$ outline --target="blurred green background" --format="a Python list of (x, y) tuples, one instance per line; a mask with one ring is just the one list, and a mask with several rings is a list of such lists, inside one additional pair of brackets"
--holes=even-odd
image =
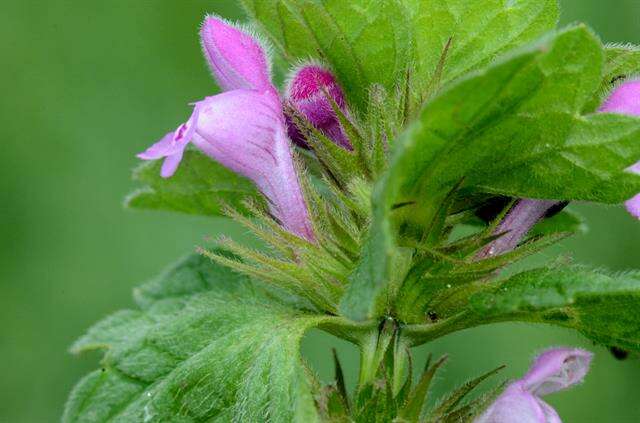
[[(123, 196), (133, 187), (128, 175), (136, 162), (134, 155), (183, 120), (189, 112), (186, 103), (212, 93), (215, 88), (201, 55), (197, 37), (198, 26), (205, 12), (215, 12), (234, 19), (242, 17), (232, 1), (161, 0), (57, 1), (17, 0), (3, 2), (0, 12), (0, 252), (0, 422), (55, 422), (59, 419), (66, 396), (76, 380), (97, 365), (98, 355), (75, 358), (66, 352), (71, 342), (96, 320), (118, 309), (132, 306), (131, 287), (153, 276), (178, 257), (190, 251), (204, 236), (224, 233), (244, 237), (238, 228), (224, 221), (161, 213), (128, 212), (121, 207)], [(468, 378), (505, 362), (507, 377), (522, 374), (536, 351), (551, 345), (573, 345), (591, 348), (597, 352), (592, 372), (583, 386), (548, 398), (567, 422), (640, 422), (640, 360), (617, 361), (603, 348), (593, 347), (574, 332), (538, 326), (500, 325), (461, 332), (418, 350), (420, 364), (427, 352), (450, 352), (451, 360), (437, 385), (437, 395)], [(578, 260), (617, 269), (636, 268), (640, 265), (640, 225), (618, 208), (578, 207), (588, 217), (591, 231), (562, 245), (546, 257), (571, 252)], [(595, 28), (606, 42), (640, 42), (640, 0), (563, 0), (563, 22), (585, 21)], [(357, 356), (354, 348), (316, 332), (305, 340), (304, 352), (324, 379), (330, 377), (330, 346), (336, 343), (349, 368), (348, 381), (353, 384)]]

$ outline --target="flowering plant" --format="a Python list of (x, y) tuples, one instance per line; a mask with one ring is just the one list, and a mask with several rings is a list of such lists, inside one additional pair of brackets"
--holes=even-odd
[[(570, 201), (625, 204), (630, 213), (640, 218), (640, 83), (632, 75), (640, 70), (640, 50), (629, 46), (606, 46), (583, 24), (557, 30), (558, 6), (556, 0), (465, 0), (419, 1), (241, 0), (254, 26), (249, 28), (209, 15), (200, 30), (203, 52), (221, 92), (193, 103), (189, 119), (137, 156), (144, 161), (134, 175), (144, 186), (126, 200), (130, 207), (229, 217), (245, 226), (266, 244), (260, 251), (225, 238), (203, 247), (133, 293), (139, 309), (119, 312), (98, 323), (73, 345), (73, 352), (106, 349), (101, 369), (88, 375), (73, 389), (63, 421), (151, 421), (514, 422), (559, 422), (559, 415), (541, 397), (583, 381), (591, 362), (591, 352), (559, 347), (540, 354), (527, 375), (476, 398), (466, 396), (499, 368), (462, 385), (433, 406), (427, 400), (430, 383), (446, 359), (430, 363), (414, 381), (410, 348), (466, 328), (503, 321), (553, 324), (577, 330), (596, 343), (619, 349), (640, 350), (640, 273), (614, 274), (561, 261), (514, 273), (510, 266), (583, 229), (583, 221), (565, 208)], [(346, 390), (340, 362), (335, 356), (336, 382), (324, 387), (300, 357), (300, 338), (314, 327), (356, 344), (360, 350), (359, 379), (354, 392)], [(271, 75), (271, 45), (292, 69), (282, 92)]]

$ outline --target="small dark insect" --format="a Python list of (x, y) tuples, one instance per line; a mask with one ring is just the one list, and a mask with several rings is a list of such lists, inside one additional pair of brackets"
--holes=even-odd
[(611, 79), (611, 82), (610, 82), (612, 85), (621, 80), (626, 79), (627, 76), (625, 75), (618, 75)]
[(615, 358), (619, 360), (624, 360), (628, 358), (629, 354), (629, 352), (625, 350), (618, 347), (610, 347), (610, 351), (611, 353), (614, 357)]
[(433, 311), (428, 311), (427, 314), (428, 318), (432, 321), (430, 322), (436, 322), (438, 321), (438, 317), (436, 313)]

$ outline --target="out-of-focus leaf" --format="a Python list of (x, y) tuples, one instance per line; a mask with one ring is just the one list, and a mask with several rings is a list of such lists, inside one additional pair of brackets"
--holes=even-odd
[(252, 182), (227, 169), (195, 149), (189, 149), (185, 152), (181, 165), (173, 176), (165, 179), (160, 176), (161, 161), (146, 162), (139, 165), (134, 172), (133, 179), (141, 183), (143, 187), (135, 191), (126, 198), (126, 205), (131, 208), (174, 211), (197, 215), (212, 216), (222, 216), (221, 205), (226, 204), (243, 211), (242, 200), (249, 197), (260, 198), (259, 194)]
[(570, 210), (564, 210), (559, 213), (551, 217), (543, 219), (532, 228), (528, 235), (531, 236), (543, 236), (558, 233), (583, 233), (587, 231), (587, 227), (585, 219), (575, 212)]

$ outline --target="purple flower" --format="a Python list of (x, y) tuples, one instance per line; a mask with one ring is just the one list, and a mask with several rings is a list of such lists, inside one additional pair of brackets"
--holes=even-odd
[(526, 235), (553, 207), (559, 205), (557, 201), (547, 200), (520, 199), (507, 214), (492, 234), (501, 236), (490, 243), (477, 254), (476, 259), (483, 259), (500, 255), (515, 249)]
[[(599, 111), (605, 113), (613, 113), (637, 116), (640, 116), (640, 80), (636, 79), (625, 82), (612, 91), (601, 107)], [(625, 203), (627, 210), (636, 218), (640, 219), (640, 193)], [(638, 162), (627, 170), (640, 175), (640, 162)]]
[[(345, 114), (347, 113), (344, 93), (333, 74), (323, 66), (313, 63), (301, 65), (292, 75), (287, 85), (286, 98), (290, 105), (325, 135), (339, 145), (351, 151), (352, 147), (335, 113), (328, 95)], [(289, 121), (289, 134), (292, 140), (301, 146), (306, 147), (303, 136), (293, 122)]]
[(172, 176), (180, 163), (185, 148), (190, 143), (210, 157), (230, 169), (252, 180), (269, 201), (271, 212), (287, 230), (310, 241), (314, 241), (314, 234), (294, 163), (281, 101), (275, 88), (270, 80), (269, 62), (264, 50), (255, 38), (220, 18), (208, 16), (202, 26), (201, 35), (203, 50), (216, 80), (225, 92), (194, 103), (193, 113), (188, 121), (137, 156), (144, 160), (164, 159), (161, 175), (166, 178)]
[(541, 399), (545, 395), (566, 389), (582, 381), (588, 371), (592, 357), (592, 353), (579, 349), (557, 348), (548, 350), (537, 357), (529, 371), (523, 378), (510, 384), (506, 389), (488, 409), (473, 423), (560, 423), (561, 419), (553, 408)]
[(277, 91), (271, 82), (270, 71), (270, 63), (263, 47), (256, 37), (249, 34), (223, 19), (215, 16), (208, 16), (203, 23), (200, 34), (203, 52), (218, 84), (225, 91), (239, 89), (272, 90)]

